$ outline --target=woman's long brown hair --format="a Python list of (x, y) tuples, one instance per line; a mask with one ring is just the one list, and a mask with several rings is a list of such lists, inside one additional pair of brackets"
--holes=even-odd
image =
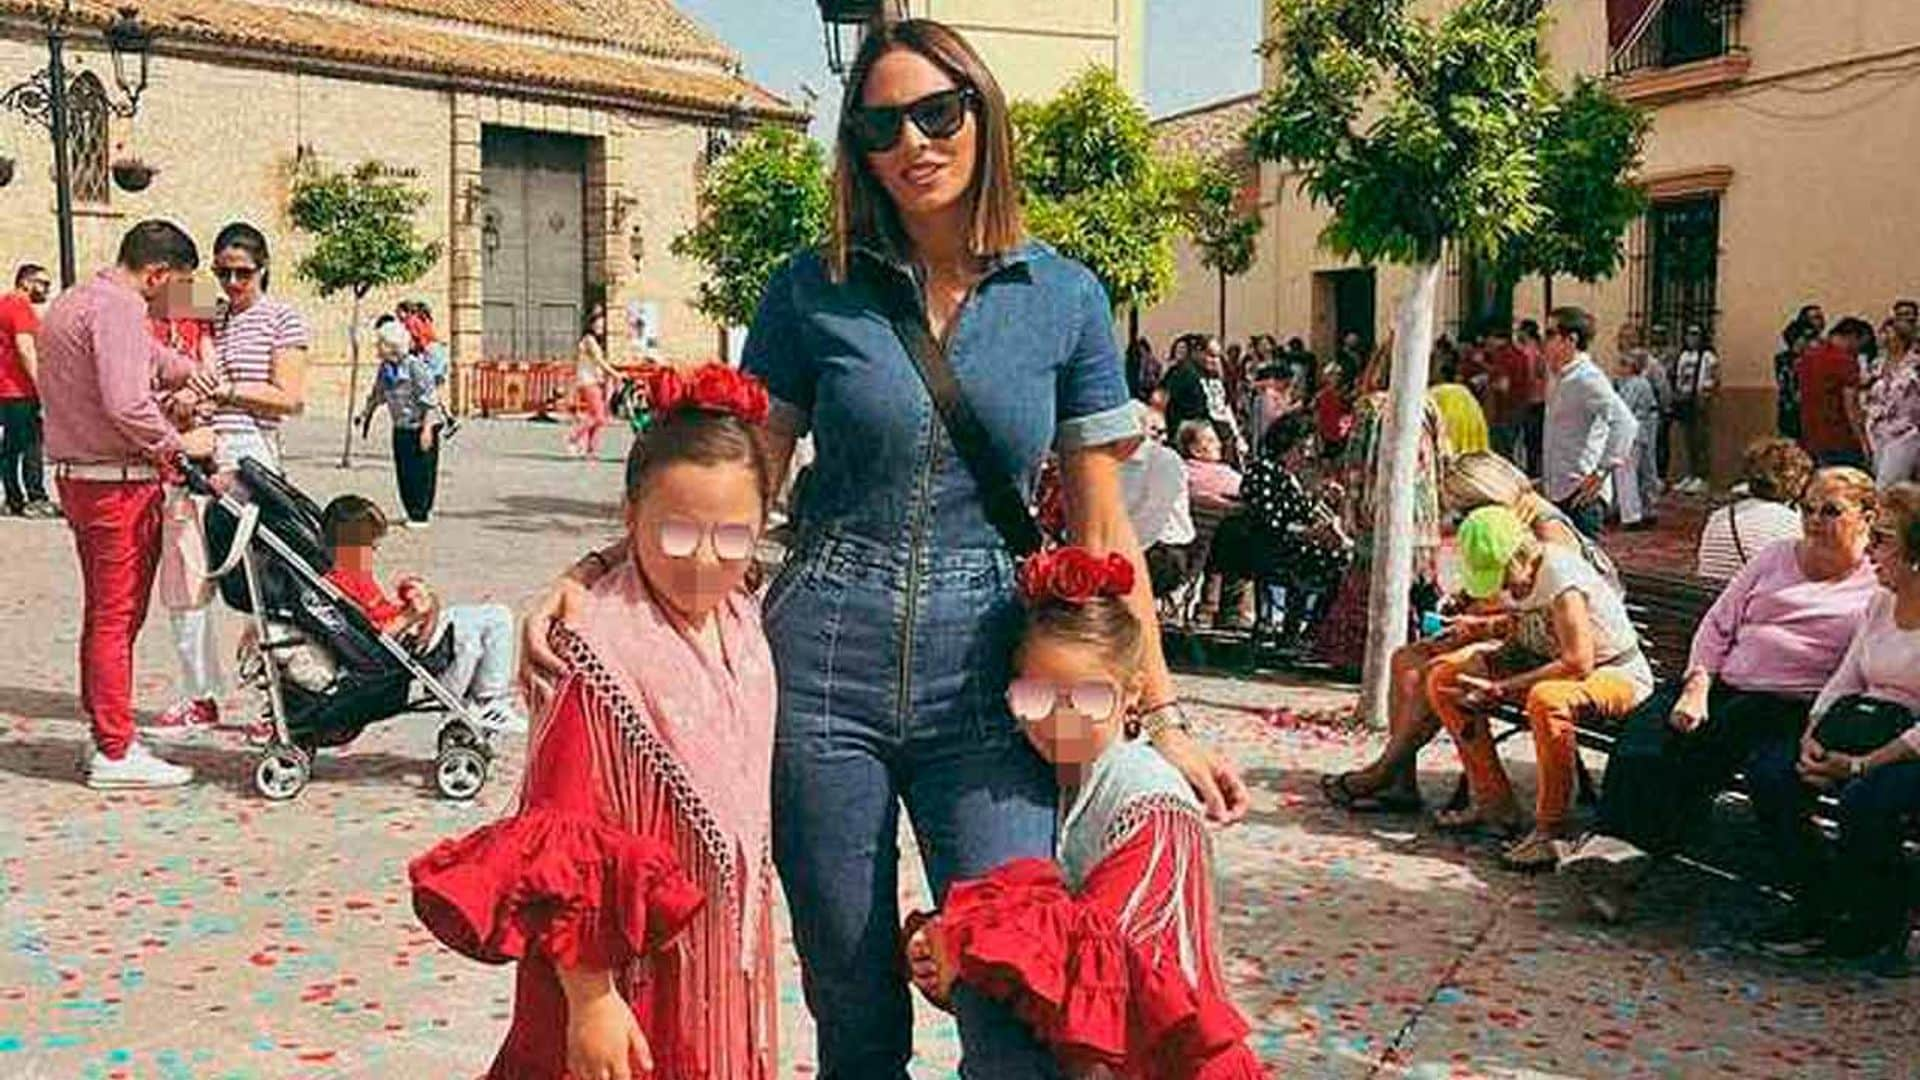
[(1016, 248), (1025, 236), (1014, 158), (1014, 140), (1008, 103), (998, 82), (970, 44), (955, 30), (929, 19), (894, 20), (883, 17), (871, 24), (849, 75), (843, 99), (833, 183), (833, 221), (829, 244), (829, 269), (834, 281), (846, 281), (854, 248), (864, 246), (902, 260), (909, 258), (911, 246), (890, 196), (873, 175), (863, 155), (845, 133), (851, 111), (860, 106), (871, 69), (883, 55), (896, 48), (911, 49), (948, 74), (959, 86), (972, 88), (979, 97), (975, 111), (977, 148), (975, 173), (967, 195), (972, 203), (970, 248), (975, 256), (999, 255)]

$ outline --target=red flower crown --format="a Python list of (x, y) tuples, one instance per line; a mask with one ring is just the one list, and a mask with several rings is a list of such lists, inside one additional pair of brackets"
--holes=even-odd
[(1100, 598), (1120, 598), (1130, 594), (1136, 581), (1133, 564), (1119, 554), (1097, 556), (1084, 548), (1068, 546), (1041, 551), (1027, 558), (1018, 569), (1018, 584), (1023, 600), (1030, 606), (1056, 601), (1079, 605)]
[(763, 382), (723, 363), (707, 363), (684, 375), (672, 368), (663, 366), (652, 369), (645, 375), (649, 409), (658, 416), (689, 410), (732, 415), (750, 425), (762, 425), (769, 415), (770, 397)]

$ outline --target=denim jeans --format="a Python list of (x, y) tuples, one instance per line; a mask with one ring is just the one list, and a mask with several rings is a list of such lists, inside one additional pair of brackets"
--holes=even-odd
[(448, 691), (470, 703), (484, 705), (505, 697), (513, 691), (513, 676), (515, 625), (512, 611), (501, 604), (452, 605), (444, 610), (444, 617), (453, 640), (453, 659), (441, 680)]
[[(1057, 793), (1051, 769), (1025, 744), (1002, 700), (1018, 618), (1011, 560), (999, 549), (912, 552), (843, 534), (806, 540), (767, 592), (766, 623), (777, 661), (781, 707), (774, 754), (774, 855), (790, 905), (808, 1005), (817, 1020), (821, 1076), (827, 1080), (901, 1080), (912, 1051), (912, 1011), (900, 966), (897, 816), (903, 803), (919, 840), (925, 874), (937, 899), (955, 879), (979, 875), (1012, 858), (1053, 856)], [(999, 1080), (1057, 1076), (1053, 1061), (1010, 1012), (961, 986), (954, 999), (965, 1053), (962, 1075)]]

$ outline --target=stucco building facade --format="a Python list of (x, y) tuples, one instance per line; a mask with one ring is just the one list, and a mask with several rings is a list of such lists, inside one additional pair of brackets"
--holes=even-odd
[[(1920, 244), (1920, 217), (1910, 211), (1916, 160), (1911, 132), (1920, 108), (1920, 5), (1907, 0), (1554, 0), (1546, 49), (1559, 75), (1606, 75), (1620, 95), (1645, 105), (1654, 117), (1640, 176), (1654, 208), (1629, 234), (1627, 265), (1613, 279), (1591, 285), (1557, 279), (1553, 301), (1586, 306), (1597, 315), (1606, 346), (1623, 321), (1707, 324), (1723, 363), (1727, 387), (1714, 421), (1716, 478), (1730, 480), (1744, 442), (1773, 428), (1772, 362), (1782, 328), (1802, 302), (1823, 303), (1830, 321), (1851, 313), (1879, 323), (1897, 297), (1920, 295), (1920, 273), (1903, 254)], [(1255, 270), (1231, 286), (1227, 333), (1237, 340), (1254, 333), (1299, 334), (1323, 350), (1349, 327), (1376, 339), (1385, 332), (1407, 275), (1391, 267), (1365, 268), (1333, 258), (1316, 243), (1326, 215), (1300, 193), (1296, 177), (1268, 164), (1258, 170), (1265, 227)], [(1184, 265), (1179, 294), (1142, 322), (1161, 349), (1169, 333), (1216, 329), (1217, 281)], [(1507, 306), (1459, 258), (1449, 257), (1438, 330), (1453, 333)], [(1540, 281), (1525, 281), (1510, 296), (1515, 317), (1539, 316), (1544, 300)]]
[[(458, 363), (570, 355), (587, 304), (606, 299), (611, 333), (625, 344), (629, 302), (648, 313), (660, 351), (671, 356), (711, 356), (714, 330), (690, 305), (699, 270), (668, 253), (670, 240), (694, 221), (700, 172), (729, 132), (757, 123), (805, 124), (805, 114), (745, 79), (736, 53), (663, 0), (537, 0), (147, 0), (139, 14), (157, 33), (148, 88), (132, 121), (108, 113), (74, 148), (77, 260), (82, 275), (108, 262), (125, 227), (152, 215), (175, 219), (206, 245), (225, 222), (244, 219), (262, 227), (275, 247), (272, 289), (305, 310), (315, 329), (308, 407), (332, 415), (346, 407), (347, 298), (321, 299), (293, 270), (307, 243), (287, 222), (286, 204), (294, 171), (307, 160), (338, 168), (375, 158), (428, 194), (419, 231), (442, 244), (443, 257), (419, 283), (367, 298), (371, 311), (409, 296), (429, 301)], [(0, 115), (0, 154), (15, 159), (14, 178), (0, 192), (0, 262), (57, 264), (50, 144), (43, 129)], [(34, 0), (0, 0), (0, 86), (24, 80), (47, 62)], [(111, 14), (105, 4), (86, 4), (68, 60), (75, 77), (89, 72), (117, 95), (100, 28)], [(102, 169), (129, 154), (160, 170), (147, 190), (127, 193), (108, 181)]]

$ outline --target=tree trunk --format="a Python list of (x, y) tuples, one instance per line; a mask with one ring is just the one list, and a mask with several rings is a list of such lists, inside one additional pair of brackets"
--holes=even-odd
[(1439, 264), (1430, 262), (1414, 267), (1411, 283), (1399, 299), (1391, 373), (1390, 405), (1380, 439), (1374, 476), (1375, 506), (1373, 559), (1368, 609), (1369, 615), (1360, 714), (1366, 723), (1379, 728), (1387, 727), (1391, 655), (1406, 642), (1414, 552), (1414, 484), (1427, 390)]
[(1224, 346), (1227, 339), (1227, 275), (1223, 270), (1218, 272), (1218, 335)]
[(1128, 340), (1130, 351), (1138, 342), (1140, 337), (1139, 324), (1139, 308), (1137, 304), (1129, 306), (1128, 319)]
[(1543, 326), (1550, 317), (1555, 306), (1554, 299), (1554, 275), (1550, 273), (1544, 273), (1542, 277), (1543, 291)]
[(345, 431), (339, 468), (348, 469), (352, 464), (352, 444), (356, 413), (359, 405), (357, 380), (360, 356), (359, 332), (362, 310), (362, 295), (357, 289), (353, 295), (349, 333), (350, 358), (349, 379), (349, 393), (346, 408)]

